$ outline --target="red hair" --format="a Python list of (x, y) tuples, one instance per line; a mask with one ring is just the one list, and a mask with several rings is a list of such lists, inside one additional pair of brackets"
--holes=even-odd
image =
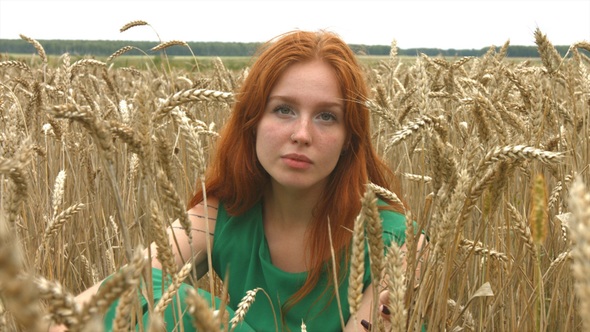
[[(292, 64), (320, 59), (332, 67), (341, 87), (341, 92), (345, 102), (344, 119), (346, 131), (345, 150), (329, 178), (323, 195), (315, 208), (306, 246), (311, 258), (307, 279), (303, 287), (290, 299), (289, 303), (296, 303), (314, 288), (327, 260), (331, 258), (327, 222), (328, 218), (331, 223), (333, 247), (337, 254), (336, 269), (340, 276), (345, 275), (339, 258), (348, 253), (355, 218), (361, 209), (360, 199), (365, 191), (368, 181), (399, 193), (399, 185), (394, 175), (376, 153), (371, 143), (369, 111), (365, 105), (368, 93), (365, 77), (351, 49), (334, 33), (322, 31), (316, 32), (295, 31), (280, 36), (264, 44), (239, 91), (233, 110), (219, 138), (213, 160), (209, 165), (205, 184), (207, 195), (216, 197), (223, 203), (229, 214), (238, 215), (245, 212), (261, 199), (265, 188), (269, 183), (269, 175), (258, 161), (255, 149), (255, 131), (264, 111), (268, 97), (275, 84), (287, 67)], [(203, 193), (199, 190), (188, 204), (192, 207), (203, 200)], [(392, 209), (399, 212), (404, 211), (401, 206), (392, 205)]]

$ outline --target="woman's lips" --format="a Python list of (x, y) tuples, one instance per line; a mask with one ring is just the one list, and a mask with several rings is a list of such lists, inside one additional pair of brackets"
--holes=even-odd
[(309, 158), (304, 155), (298, 154), (286, 154), (281, 157), (286, 164), (290, 167), (298, 169), (306, 169), (310, 167), (313, 163)]

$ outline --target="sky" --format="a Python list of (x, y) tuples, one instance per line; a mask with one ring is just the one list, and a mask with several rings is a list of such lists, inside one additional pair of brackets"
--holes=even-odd
[[(284, 32), (296, 29), (311, 30), (325, 29), (338, 33), (348, 44), (389, 45), (395, 40), (399, 49), (423, 47), (449, 49), (478, 49), (502, 45), (508, 41), (513, 45), (534, 46), (534, 31), (538, 27), (553, 45), (570, 45), (579, 41), (590, 41), (590, 0), (330, 0), (118, 0), (0, 0), (0, 39), (19, 39), (20, 34), (36, 40), (54, 39), (120, 40), (139, 41), (165, 41), (178, 40), (189, 42), (208, 41), (237, 42), (264, 42)], [(149, 26), (138, 26), (120, 33), (120, 28), (132, 21), (144, 20)]]

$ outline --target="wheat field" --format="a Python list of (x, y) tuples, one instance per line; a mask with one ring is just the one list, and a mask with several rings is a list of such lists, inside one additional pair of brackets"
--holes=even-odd
[[(379, 222), (375, 217), (375, 194), (396, 197), (384, 188), (368, 185), (354, 231), (351, 266), (358, 266), (365, 240), (361, 235), (366, 229), (374, 275), (384, 273), (394, 314), (390, 322), (393, 331), (417, 331), (424, 327), (432, 331), (590, 331), (590, 198), (588, 168), (590, 161), (590, 75), (589, 42), (574, 43), (563, 58), (545, 35), (538, 28), (534, 34), (541, 62), (507, 60), (508, 43), (477, 58), (440, 58), (421, 55), (410, 61), (400, 61), (394, 41), (389, 58), (364, 68), (373, 95), (366, 102), (372, 114), (374, 145), (402, 181), (408, 216), (429, 238), (427, 257), (415, 246), (417, 237), (409, 233), (407, 254), (379, 243)], [(231, 109), (234, 93), (249, 70), (228, 70), (218, 58), (212, 70), (199, 71), (197, 61), (192, 72), (171, 67), (165, 53), (167, 46), (187, 47), (183, 41), (164, 42), (155, 48), (162, 51), (162, 67), (154, 66), (146, 56), (145, 68), (115, 67), (115, 62), (132, 47), (120, 49), (106, 60), (84, 59), (72, 62), (68, 54), (62, 54), (56, 66), (50, 66), (42, 45), (30, 37), (20, 36), (38, 50), (31, 61), (7, 60), (0, 62), (0, 331), (43, 331), (48, 320), (66, 324), (73, 331), (102, 331), (100, 317), (113, 301), (119, 299), (115, 330), (127, 331), (138, 307), (133, 297), (148, 263), (141, 251), (155, 241), (166, 268), (171, 249), (162, 236), (171, 220), (187, 221), (186, 203), (203, 176), (216, 139)], [(165, 301), (148, 306), (154, 320), (141, 331), (161, 331), (160, 313), (174, 298), (180, 282), (191, 283), (223, 295), (223, 284), (215, 275), (198, 276), (189, 264), (174, 273)], [(226, 331), (233, 325), (222, 312), (207, 307), (196, 292), (190, 292), (186, 303), (200, 331)], [(74, 303), (72, 296), (112, 274), (116, 274), (86, 306)], [(236, 319), (247, 314), (248, 303), (261, 294), (258, 289), (245, 294)], [(353, 311), (358, 305), (357, 285), (352, 280), (348, 300)], [(121, 31), (148, 23), (136, 20), (123, 27)], [(385, 330), (385, 324), (374, 317), (375, 330)], [(408, 269), (402, 270), (401, 256), (405, 255)], [(419, 265), (421, 273), (419, 280), (412, 273)]]

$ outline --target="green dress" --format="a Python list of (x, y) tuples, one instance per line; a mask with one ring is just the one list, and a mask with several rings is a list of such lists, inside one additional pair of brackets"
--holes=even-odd
[[(216, 224), (212, 252), (212, 264), (215, 271), (224, 281), (228, 277), (229, 305), (230, 318), (247, 291), (259, 288), (265, 291), (258, 291), (254, 301), (244, 317), (244, 321), (235, 331), (245, 332), (250, 331), (301, 331), (302, 321), (306, 326), (308, 331), (341, 331), (339, 308), (336, 298), (329, 292), (325, 292), (329, 281), (334, 277), (323, 272), (315, 288), (287, 312), (282, 314), (281, 307), (304, 284), (307, 273), (290, 273), (283, 271), (272, 264), (262, 222), (262, 205), (260, 201), (245, 213), (239, 216), (230, 216), (220, 202)], [(387, 210), (383, 210), (379, 212), (383, 222), (383, 238), (386, 246), (394, 241), (401, 246), (405, 240), (405, 217), (401, 214)], [(178, 312), (186, 310), (183, 304), (177, 309), (174, 301), (166, 309), (164, 319), (167, 324), (167, 330), (172, 331), (178, 318)], [(345, 323), (350, 316), (347, 299), (348, 271), (346, 277), (338, 288)], [(161, 285), (161, 270), (154, 269), (154, 289), (155, 303), (161, 298), (162, 288), (155, 285)], [(106, 331), (110, 331), (116, 304), (111, 307), (105, 318)], [(365, 289), (371, 282), (370, 271), (368, 265), (369, 258), (367, 253), (365, 259), (366, 268), (363, 281)], [(188, 315), (184, 315), (184, 331), (194, 331)], [(199, 290), (206, 300), (210, 298), (206, 292)], [(185, 290), (181, 289), (178, 293), (182, 300)], [(142, 305), (148, 303), (142, 298)], [(182, 287), (192, 287), (187, 284)]]

